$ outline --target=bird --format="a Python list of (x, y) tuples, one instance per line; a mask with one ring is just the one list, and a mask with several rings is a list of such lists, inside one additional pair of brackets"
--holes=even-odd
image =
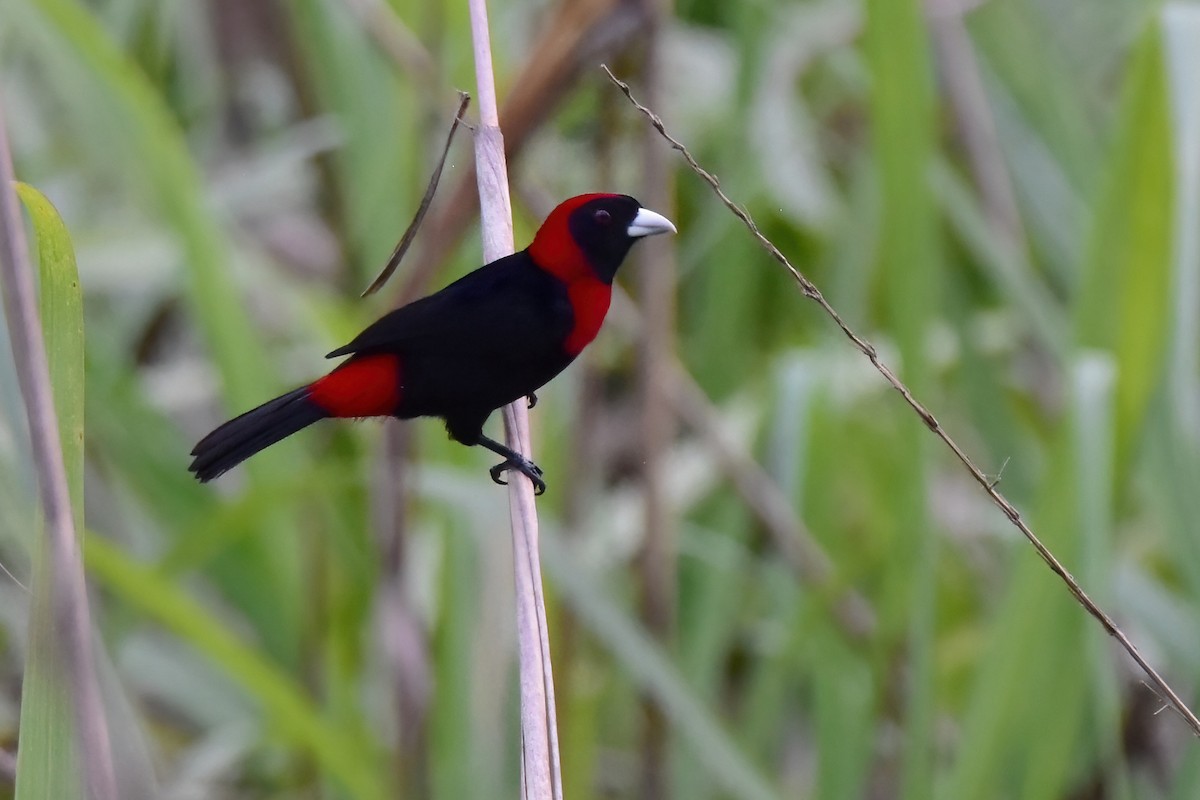
[(547, 488), (541, 469), (531, 460), (483, 433), (484, 425), (494, 410), (525, 397), (532, 408), (538, 390), (565, 369), (598, 334), (609, 307), (614, 277), (634, 243), (647, 236), (677, 232), (673, 223), (626, 194), (588, 193), (564, 200), (549, 214), (526, 249), (490, 262), (434, 293), (387, 313), (347, 344), (328, 353), (327, 358), (348, 357), (322, 377), (225, 422), (197, 443), (189, 470), (202, 483), (211, 481), (260, 451), (325, 418), (441, 417), (450, 438), (464, 445), (484, 447), (505, 459), (488, 471), (493, 481), (505, 485), (504, 473), (513, 469), (529, 477), (538, 496)]

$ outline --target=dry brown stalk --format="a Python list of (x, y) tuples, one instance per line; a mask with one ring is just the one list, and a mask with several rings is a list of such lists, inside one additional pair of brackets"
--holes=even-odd
[[(531, 480), (515, 470), (509, 472), (509, 494), (516, 591), (519, 677), (521, 704), (522, 754), (522, 797), (540, 800), (561, 800), (562, 795), (553, 684), (538, 543), (538, 523)], [(484, 262), (490, 262), (514, 252), (511, 207), (503, 139), (499, 125), (485, 0), (469, 0), (480, 118), (475, 140), (476, 174), (480, 201)], [(526, 456), (531, 452), (527, 409), (522, 398), (503, 409), (507, 445)]]
[[(669, 650), (675, 627), (677, 587), (677, 532), (666, 490), (666, 456), (674, 434), (674, 422), (667, 396), (667, 373), (674, 351), (676, 259), (674, 241), (666, 236), (643, 243), (639, 259), (643, 265), (638, 274), (639, 295), (644, 313), (638, 351), (640, 393), (641, 485), (645, 531), (638, 561), (640, 610), (648, 631)], [(649, 800), (670, 795), (668, 775), (670, 728), (665, 714), (650, 696), (643, 694), (642, 711), (640, 796)], [(650, 207), (671, 215), (671, 171), (665, 154), (648, 129), (642, 143), (642, 200)], [(663, 27), (665, 12), (663, 2), (649, 2), (645, 54), (642, 68), (643, 88), (652, 99), (663, 96)]]

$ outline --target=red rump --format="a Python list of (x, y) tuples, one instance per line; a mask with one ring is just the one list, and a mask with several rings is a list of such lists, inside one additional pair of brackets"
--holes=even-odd
[(399, 357), (393, 354), (385, 354), (356, 357), (352, 358), (312, 384), (310, 388), (310, 399), (332, 416), (346, 418), (385, 416), (395, 413), (401, 399), (401, 365)]

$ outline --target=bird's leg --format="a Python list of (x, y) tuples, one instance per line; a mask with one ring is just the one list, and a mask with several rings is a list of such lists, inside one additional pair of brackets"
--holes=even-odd
[(527, 403), (527, 408), (532, 409), (536, 406), (538, 402), (538, 398), (536, 393), (531, 392), (526, 395)]
[(515, 469), (528, 477), (534, 485), (536, 496), (545, 493), (546, 485), (542, 478), (543, 472), (535, 463), (508, 447), (484, 435), (480, 435), (478, 440), (479, 444), (505, 458), (507, 460), (492, 467), (489, 472), (494, 482), (503, 485), (508, 483), (499, 477), (508, 469)]

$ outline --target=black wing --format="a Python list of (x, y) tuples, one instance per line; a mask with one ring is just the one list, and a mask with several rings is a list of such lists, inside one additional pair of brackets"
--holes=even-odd
[(480, 355), (492, 350), (500, 352), (508, 348), (541, 350), (560, 346), (573, 324), (573, 313), (563, 285), (556, 279), (535, 266), (523, 251), (487, 264), (433, 294), (390, 312), (368, 327), (349, 343), (329, 353), (327, 359), (352, 354), (414, 350), (429, 354), (469, 351)]

